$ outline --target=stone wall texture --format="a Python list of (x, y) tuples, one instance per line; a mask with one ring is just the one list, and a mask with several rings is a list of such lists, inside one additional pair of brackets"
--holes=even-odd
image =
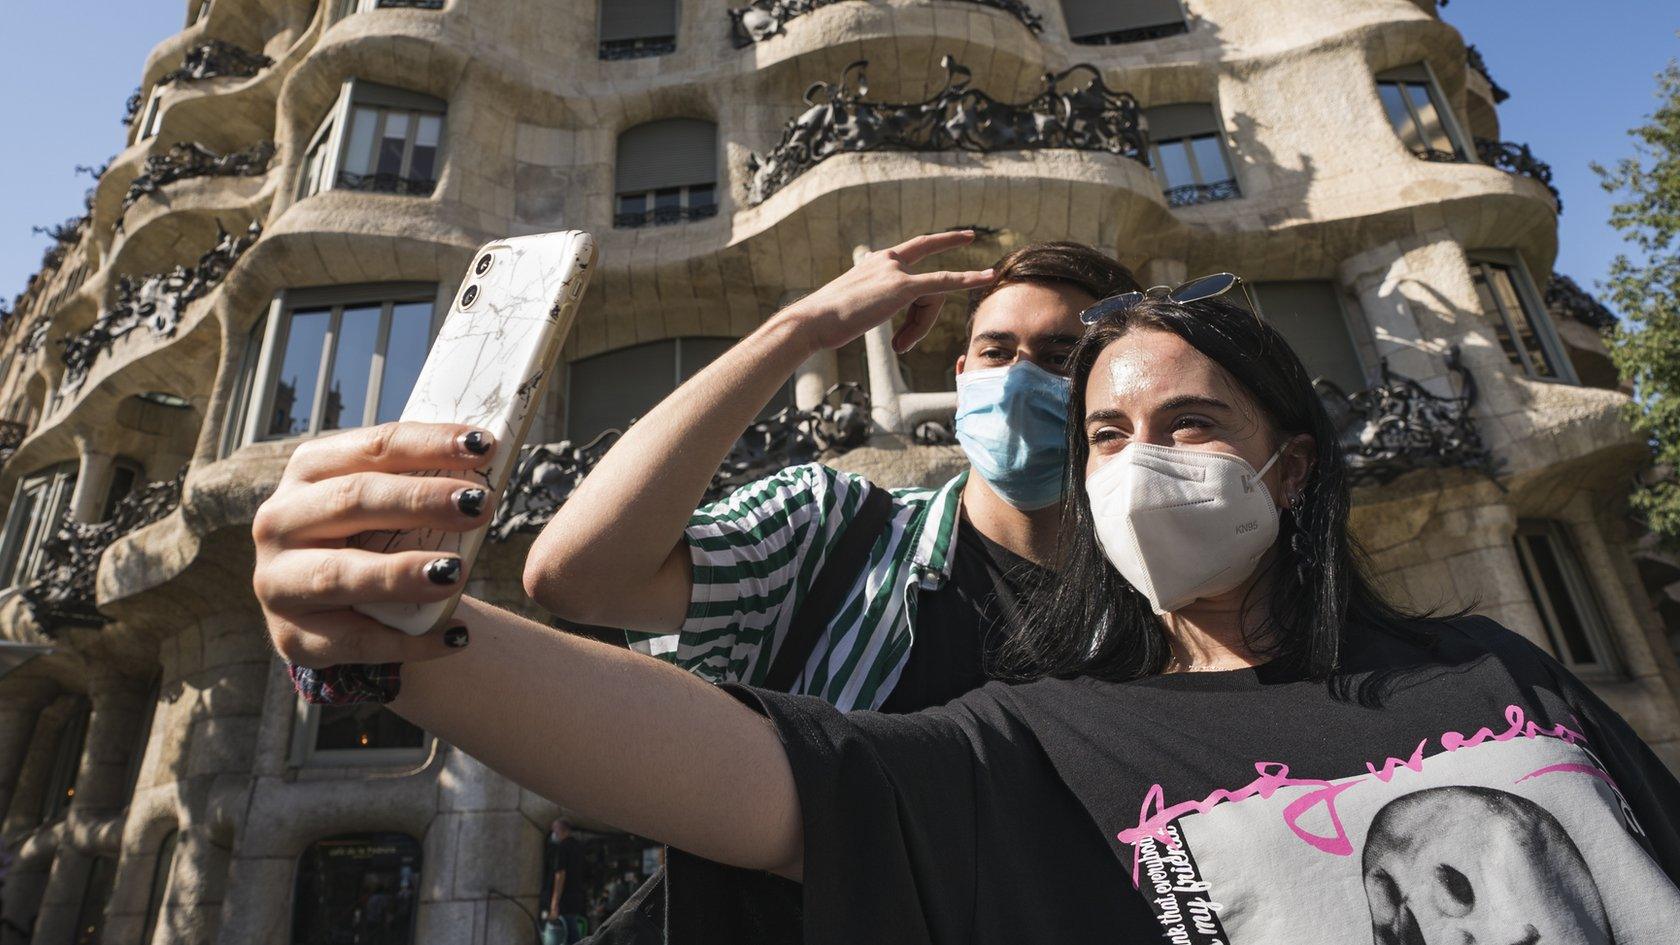
[[(22, 438), (0, 469), (0, 501), (14, 502), (21, 482), (60, 463), (77, 471), (70, 520), (97, 523), (119, 470), (162, 484), (188, 466), (178, 502), (104, 546), (91, 582), (96, 618), (44, 621), (14, 588), (0, 597), (0, 636), (17, 666), (0, 678), (0, 799), (6, 856), (0, 942), (70, 943), (114, 864), (100, 935), (105, 945), (279, 945), (293, 941), (293, 888), (301, 854), (318, 839), (363, 831), (404, 832), (423, 845), (415, 942), (530, 942), (543, 832), (557, 810), (447, 745), (339, 761), (309, 752), (310, 722), (268, 644), (250, 586), (250, 521), (299, 440), (234, 436), (277, 297), (293, 290), (392, 283), (436, 284), (446, 302), (478, 245), (498, 237), (577, 227), (597, 234), (601, 258), (564, 361), (672, 338), (739, 338), (784, 303), (844, 272), (857, 252), (946, 227), (984, 228), (952, 264), (982, 268), (1013, 247), (1049, 238), (1092, 242), (1158, 284), (1227, 269), (1257, 281), (1320, 280), (1335, 287), (1365, 381), (1382, 383), (1382, 365), (1441, 396), (1458, 391), (1447, 353), (1455, 348), (1478, 389), (1472, 419), (1499, 472), (1423, 468), (1356, 493), (1355, 526), (1385, 587), (1412, 606), (1478, 609), (1554, 650), (1514, 540), (1526, 522), (1551, 521), (1571, 542), (1614, 663), (1592, 683), (1670, 765), (1680, 765), (1679, 673), (1672, 644), (1680, 569), (1647, 550), (1624, 497), (1646, 454), (1619, 417), (1626, 391), (1530, 377), (1507, 356), (1474, 285), (1471, 258), (1492, 251), (1543, 286), (1557, 249), (1557, 202), (1539, 181), (1478, 162), (1416, 158), (1391, 129), (1373, 77), (1425, 63), (1463, 140), (1500, 135), (1489, 81), (1466, 67), (1465, 40), (1424, 0), (1188, 0), (1184, 32), (1105, 46), (1073, 42), (1059, 0), (1028, 0), (1041, 32), (1000, 6), (968, 0), (846, 0), (789, 20), (783, 34), (737, 49), (723, 2), (677, 0), (675, 48), (659, 56), (602, 59), (597, 0), (452, 0), (430, 3), (252, 0), (188, 0), (184, 28), (158, 45), (139, 72), (143, 113), (93, 191), (86, 221), (0, 327), (0, 404)], [(1030, 99), (1044, 75), (1086, 62), (1144, 106), (1211, 103), (1240, 196), (1173, 208), (1149, 167), (1122, 154), (1058, 149), (840, 153), (753, 205), (747, 158), (774, 148), (813, 82), (837, 82), (849, 61), (867, 58), (869, 99), (915, 103), (943, 87), (946, 54), (971, 71), (970, 85), (1006, 102)], [(949, 410), (949, 362), (962, 320), (954, 304), (939, 332), (901, 365), (876, 337), (811, 367), (799, 398), (838, 380), (868, 382), (879, 422), (871, 443), (832, 460), (890, 486), (940, 482), (962, 467), (960, 452), (913, 439), (913, 421)], [(431, 194), (299, 189), (313, 138), (353, 79), (439, 100), (447, 109)], [(615, 226), (615, 148), (627, 128), (668, 117), (714, 122), (718, 141), (716, 215), (668, 225)], [(261, 233), (209, 290), (185, 303), (172, 333), (135, 329), (107, 345), (69, 385), (62, 343), (99, 325), (122, 280), (194, 265), (223, 233), (242, 234), (255, 222)], [(123, 198), (150, 158), (188, 141), (223, 156), (271, 140), (266, 170), (183, 177), (129, 203)], [(487, 549), (468, 591), (523, 610), (519, 578), (529, 535)], [(271, 60), (252, 75), (160, 80), (208, 40), (225, 41)], [(1603, 377), (1604, 351), (1595, 331), (1572, 323), (1554, 331), (1574, 376)], [(566, 384), (554, 384), (532, 440), (566, 437)], [(76, 765), (74, 794), (54, 805), (55, 767)]]

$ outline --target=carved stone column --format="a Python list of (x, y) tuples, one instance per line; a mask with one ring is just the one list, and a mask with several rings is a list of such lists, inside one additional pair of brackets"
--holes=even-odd
[(109, 491), (114, 464), (114, 455), (86, 449), (81, 455), (77, 481), (69, 508), (72, 519), (77, 522), (90, 523), (98, 520), (105, 498)]

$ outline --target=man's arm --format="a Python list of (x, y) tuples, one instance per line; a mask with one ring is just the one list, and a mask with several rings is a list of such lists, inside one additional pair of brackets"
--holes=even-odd
[(526, 591), (549, 611), (569, 621), (653, 632), (672, 631), (682, 624), (690, 599), (693, 574), (682, 532), (727, 452), (798, 366), (816, 351), (842, 346), (909, 306), (910, 316), (894, 342), (902, 351), (924, 336), (947, 293), (988, 285), (992, 271), (910, 274), (907, 268), (932, 254), (971, 242), (971, 230), (916, 237), (889, 250), (870, 254), (847, 273), (779, 313), (681, 387), (625, 433), (555, 515), (531, 548), (523, 577)]

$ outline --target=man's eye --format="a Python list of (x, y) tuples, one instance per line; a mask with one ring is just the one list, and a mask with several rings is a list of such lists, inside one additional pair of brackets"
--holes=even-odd
[(1009, 352), (995, 348), (988, 348), (981, 351), (981, 357), (989, 359), (1004, 359), (1010, 356)]

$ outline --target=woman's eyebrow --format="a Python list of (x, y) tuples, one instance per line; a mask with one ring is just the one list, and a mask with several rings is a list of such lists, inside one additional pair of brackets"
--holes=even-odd
[(1219, 408), (1229, 410), (1230, 405), (1216, 398), (1203, 395), (1180, 395), (1163, 402), (1155, 408), (1159, 411), (1168, 411), (1191, 407)]

